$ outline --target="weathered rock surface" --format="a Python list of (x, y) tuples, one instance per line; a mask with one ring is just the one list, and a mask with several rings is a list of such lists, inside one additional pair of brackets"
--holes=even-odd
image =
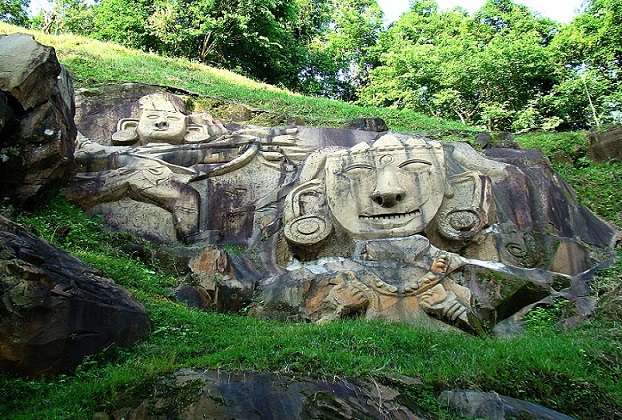
[(368, 131), (377, 132), (387, 132), (389, 129), (386, 123), (383, 119), (376, 117), (358, 118), (351, 121), (347, 124), (345, 128), (352, 129)]
[(21, 204), (32, 204), (33, 200), (51, 188), (59, 186), (66, 181), (71, 169), (73, 159), (76, 130), (73, 120), (74, 112), (73, 90), (71, 76), (58, 62), (54, 49), (37, 43), (30, 35), (20, 34), (0, 35), (0, 120), (0, 196), (10, 197)]
[(454, 409), (462, 416), (469, 418), (478, 418), (492, 420), (520, 419), (529, 420), (572, 420), (573, 418), (558, 412), (533, 403), (499, 395), (491, 392), (487, 393), (483, 392), (458, 390), (456, 391), (444, 391), (439, 398), (440, 402)]
[(278, 375), (247, 372), (233, 373), (183, 369), (155, 385), (149, 398), (136, 407), (122, 409), (109, 413), (99, 413), (94, 416), (97, 420), (114, 419), (163, 419), (167, 418), (188, 419), (206, 418), (213, 419), (397, 419), (418, 419), (411, 409), (404, 405), (400, 391), (377, 383), (353, 382), (344, 380), (337, 382), (320, 381), (307, 378), (290, 378)]
[[(176, 292), (181, 301), (226, 311), (248, 310), (259, 316), (322, 322), (351, 317), (382, 319), (447, 328), (455, 327), (474, 333), (494, 330), (503, 335), (520, 331), (522, 319), (529, 310), (559, 298), (569, 300), (574, 310), (564, 325), (571, 326), (588, 316), (595, 307), (588, 296), (592, 274), (612, 261), (614, 244), (621, 238), (615, 228), (580, 205), (573, 191), (551, 168), (547, 160), (537, 151), (513, 149), (512, 136), (502, 135), (501, 147), (486, 147), (483, 155), (464, 142), (442, 143), (423, 136), (358, 130), (302, 127), (272, 128), (248, 126), (225, 127), (207, 115), (188, 114), (175, 96), (154, 94), (139, 98), (139, 115), (122, 115), (112, 139), (116, 146), (105, 146), (106, 139), (81, 139), (76, 157), (79, 169), (65, 195), (92, 213), (103, 214), (109, 225), (162, 241), (190, 243), (201, 250), (190, 265), (196, 281)], [(243, 255), (230, 255), (219, 249), (235, 243)]]
[(29, 233), (19, 226), (0, 216), (0, 370), (32, 375), (51, 374), (68, 370), (76, 366), (85, 356), (96, 353), (112, 345), (127, 346), (146, 336), (150, 328), (150, 323), (144, 308), (132, 299), (129, 293), (76, 259)]
[(257, 282), (262, 278), (262, 274), (256, 270), (253, 263), (245, 256), (239, 255), (232, 255), (221, 249), (211, 246), (207, 246), (190, 261), (189, 266), (195, 280), (198, 284), (193, 287), (195, 294), (209, 296), (208, 306), (202, 306), (206, 309), (214, 309), (226, 312), (238, 312), (248, 306), (251, 302)]
[(591, 133), (589, 137), (589, 155), (591, 159), (597, 162), (622, 161), (622, 126), (618, 126), (601, 133)]
[(157, 93), (166, 93), (165, 89), (158, 86), (136, 83), (127, 83), (123, 84), (115, 84), (103, 85), (95, 87), (78, 89), (75, 96), (76, 110), (75, 118), (77, 129), (81, 134), (92, 140), (108, 145), (112, 144), (112, 135), (116, 132), (119, 120), (134, 115), (138, 115), (140, 110), (139, 99), (144, 96)]
[(475, 142), (483, 149), (494, 148), (504, 148), (519, 149), (520, 147), (516, 142), (512, 133), (506, 132), (496, 132), (494, 133), (482, 132), (477, 134), (475, 138)]

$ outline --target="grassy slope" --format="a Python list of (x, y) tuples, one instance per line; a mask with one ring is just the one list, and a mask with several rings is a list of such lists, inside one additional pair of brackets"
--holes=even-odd
[[(500, 340), (426, 331), (397, 325), (351, 321), (322, 326), (276, 323), (235, 316), (193, 311), (168, 300), (168, 288), (178, 280), (117, 250), (124, 239), (105, 232), (98, 223), (59, 199), (37, 214), (17, 216), (20, 221), (36, 230), (40, 235), (95, 266), (127, 288), (148, 308), (155, 328), (148, 340), (128, 350), (113, 349), (84, 363), (75, 375), (47, 380), (24, 380), (0, 377), (0, 417), (35, 418), (82, 417), (97, 410), (119, 406), (157, 376), (181, 367), (200, 367), (265, 370), (332, 377), (336, 375), (380, 376), (398, 373), (421, 377), (426, 386), (411, 390), (413, 398), (434, 417), (447, 415), (435, 402), (435, 392), (452, 386), (473, 387), (531, 400), (582, 417), (622, 415), (622, 352), (619, 327), (612, 321), (596, 321), (568, 334), (556, 331), (546, 314), (539, 318), (537, 328), (521, 338)], [(39, 41), (56, 47), (61, 61), (71, 69), (79, 87), (112, 81), (136, 81), (174, 86), (224, 100), (241, 102), (294, 117), (302, 117), (310, 124), (337, 126), (356, 116), (381, 116), (395, 130), (445, 133), (472, 132), (468, 127), (408, 111), (360, 107), (319, 98), (308, 98), (255, 82), (232, 73), (176, 59), (168, 59), (74, 36), (46, 36), (36, 33)], [(541, 148), (589, 206), (602, 216), (619, 223), (618, 215), (622, 208), (622, 165), (591, 165), (585, 158), (585, 137), (580, 133), (526, 135), (519, 139), (522, 145)], [(598, 284), (609, 285), (620, 281), (621, 264), (604, 274)], [(61, 239), (54, 234), (60, 226), (71, 226), (68, 237)], [(18, 31), (16, 27), (0, 24), (0, 33)]]
[(37, 40), (44, 44), (54, 46), (60, 61), (72, 71), (77, 87), (84, 87), (110, 82), (138, 82), (164, 85), (184, 89), (223, 100), (243, 103), (263, 109), (272, 110), (292, 118), (301, 117), (310, 125), (340, 126), (347, 121), (357, 117), (376, 116), (383, 118), (395, 130), (416, 130), (469, 132), (473, 129), (459, 123), (426, 116), (412, 111), (371, 107), (362, 107), (328, 99), (303, 96), (265, 84), (256, 82), (231, 72), (210, 67), (183, 59), (168, 58), (122, 47), (116, 44), (101, 42), (82, 37), (70, 35), (53, 36), (2, 23), (0, 23), (0, 33), (23, 32), (33, 34)]

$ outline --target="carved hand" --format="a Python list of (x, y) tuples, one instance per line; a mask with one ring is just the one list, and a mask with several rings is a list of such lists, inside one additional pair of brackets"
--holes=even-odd
[(430, 269), (433, 273), (440, 274), (445, 274), (447, 271), (449, 267), (448, 260), (448, 258), (446, 254), (441, 254), (434, 260)]

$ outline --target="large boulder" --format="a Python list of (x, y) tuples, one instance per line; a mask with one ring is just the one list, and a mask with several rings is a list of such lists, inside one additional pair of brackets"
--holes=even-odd
[(73, 121), (74, 111), (73, 88), (71, 76), (58, 62), (54, 49), (40, 44), (30, 35), (20, 34), (0, 35), (0, 120), (0, 196), (13, 198), (20, 204), (28, 204), (51, 188), (58, 186), (65, 182), (70, 173), (73, 158), (76, 129)]
[(55, 248), (7, 219), (0, 216), (0, 370), (30, 375), (51, 374), (68, 370), (74, 367), (86, 356), (102, 350), (114, 344), (127, 346), (148, 335), (150, 323), (143, 306), (133, 300), (128, 292), (75, 258)]
[(138, 396), (134, 407), (128, 407), (105, 413), (96, 413), (93, 419), (102, 420), (169, 418), (184, 419), (208, 418), (213, 419), (410, 419), (415, 420), (421, 418), (407, 405), (413, 402), (394, 387), (374, 382), (341, 380), (333, 382), (309, 378), (247, 372), (239, 373), (183, 369), (154, 383), (148, 397)]
[(441, 403), (453, 409), (466, 418), (480, 418), (494, 420), (516, 419), (535, 420), (572, 420), (573, 418), (558, 412), (536, 404), (521, 400), (499, 395), (493, 392), (486, 392), (455, 390), (453, 391), (446, 391), (441, 394), (440, 399)]
[(589, 154), (592, 159), (597, 162), (622, 161), (622, 126), (618, 126), (601, 133), (591, 133), (589, 137)]

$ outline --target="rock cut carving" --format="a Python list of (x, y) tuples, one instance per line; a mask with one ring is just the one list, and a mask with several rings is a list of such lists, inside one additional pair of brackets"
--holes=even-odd
[[(392, 135), (385, 135), (370, 145), (362, 143), (350, 149), (311, 155), (301, 172), (312, 178), (294, 189), (286, 198), (285, 225), (289, 226), (306, 217), (323, 220), (326, 226), (330, 226), (333, 222), (354, 239), (373, 239), (411, 236), (425, 231), (433, 220), (438, 220), (439, 233), (448, 239), (462, 240), (471, 238), (488, 225), (492, 198), (490, 178), (471, 170), (448, 178), (445, 163), (445, 153), (440, 143), (412, 137), (402, 139)], [(289, 228), (285, 233), (290, 242), (301, 245), (307, 243), (303, 232)], [(308, 243), (320, 242), (311, 235)], [(330, 234), (330, 228), (323, 233)], [(321, 234), (317, 239), (325, 239)]]
[[(117, 132), (112, 135), (113, 146), (104, 146), (83, 137), (79, 139), (75, 157), (79, 172), (75, 176), (65, 195), (89, 210), (104, 211), (106, 219), (112, 224), (157, 240), (190, 242), (201, 239), (214, 221), (210, 221), (209, 208), (216, 208), (219, 227), (236, 230), (242, 225), (235, 220), (248, 217), (235, 214), (250, 213), (251, 220), (255, 201), (288, 179), (287, 173), (293, 173), (293, 163), (303, 160), (310, 152), (309, 148), (298, 143), (297, 128), (267, 128), (253, 127), (230, 131), (208, 114), (188, 114), (184, 103), (179, 97), (166, 93), (157, 93), (140, 97), (140, 117), (120, 119)], [(267, 171), (259, 170), (252, 183), (259, 187), (225, 202), (222, 196), (219, 203), (208, 203), (199, 192), (208, 189), (219, 191), (223, 194), (231, 190), (246, 190), (249, 174), (241, 177), (234, 174), (252, 166), (254, 161)], [(161, 222), (166, 225), (171, 219), (174, 226), (164, 226), (156, 233), (148, 220), (141, 224), (138, 217), (128, 212), (142, 211), (146, 214), (155, 214), (159, 211), (152, 206), (165, 210), (172, 218), (163, 217)], [(311, 222), (298, 224), (300, 232), (309, 231)], [(175, 237), (170, 237), (171, 228), (176, 232)]]
[(121, 146), (132, 145), (138, 143), (143, 145), (151, 143), (186, 144), (202, 143), (221, 135), (227, 134), (227, 130), (220, 122), (216, 121), (208, 114), (188, 114), (185, 104), (179, 97), (166, 93), (156, 93), (139, 98), (140, 114), (139, 118), (125, 118), (120, 120), (117, 126), (117, 130), (112, 137), (113, 144)]

